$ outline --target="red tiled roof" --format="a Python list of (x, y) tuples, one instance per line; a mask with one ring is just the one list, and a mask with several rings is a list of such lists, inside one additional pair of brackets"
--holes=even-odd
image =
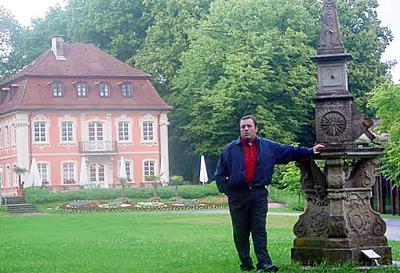
[[(138, 110), (157, 110), (166, 111), (171, 110), (171, 106), (164, 102), (150, 82), (150, 75), (129, 66), (90, 44), (77, 43), (75, 44), (64, 44), (64, 52), (65, 60), (57, 60), (50, 49), (46, 51), (32, 63), (15, 75), (0, 85), (0, 87), (9, 87), (11, 83), (19, 85), (15, 95), (10, 99), (10, 93), (0, 106), (0, 113), (4, 113), (19, 109), (24, 110), (41, 110), (46, 109), (63, 110), (101, 110), (105, 109)], [(89, 86), (88, 97), (77, 97), (73, 84), (78, 81), (85, 81)], [(59, 81), (63, 83), (65, 94), (61, 97), (53, 97), (49, 83), (53, 81)], [(119, 84), (124, 81), (133, 83), (134, 89), (132, 97), (122, 97)], [(97, 83), (103, 81), (111, 84), (111, 97), (100, 97)]]
[(65, 60), (57, 60), (50, 49), (47, 50), (33, 62), (24, 68), (18, 73), (7, 81), (8, 82), (24, 76), (58, 76), (56, 77), (68, 76), (91, 77), (89, 76), (104, 77), (149, 77), (150, 75), (134, 68), (122, 62), (91, 44), (77, 43), (69, 44), (64, 42), (64, 52)]

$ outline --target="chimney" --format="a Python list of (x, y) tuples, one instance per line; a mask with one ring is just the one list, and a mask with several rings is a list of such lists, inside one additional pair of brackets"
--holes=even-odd
[(59, 36), (55, 37), (54, 36), (51, 40), (51, 49), (54, 54), (56, 58), (56, 60), (66, 60), (64, 54), (64, 41), (63, 37)]

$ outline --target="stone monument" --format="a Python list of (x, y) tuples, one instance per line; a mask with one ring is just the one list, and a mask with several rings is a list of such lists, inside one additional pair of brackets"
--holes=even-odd
[(346, 52), (340, 32), (335, 0), (323, 0), (322, 25), (317, 55), (314, 59), (318, 66), (318, 90), (314, 99), (316, 106), (315, 112), (316, 118), (316, 142), (324, 144), (325, 148), (317, 158), (325, 164), (322, 170), (313, 160), (306, 160), (298, 162), (302, 175), (302, 183), (304, 188), (307, 205), (306, 211), (300, 217), (294, 228), (295, 240), (291, 252), (293, 260), (299, 262), (303, 265), (311, 265), (325, 262), (330, 263), (351, 263), (355, 265), (388, 264), (392, 263), (391, 249), (385, 236), (386, 225), (378, 213), (371, 208), (370, 201), (372, 194), (371, 188), (376, 180), (374, 172), (377, 164), (377, 158), (382, 154), (383, 148), (359, 147), (355, 142), (363, 133), (372, 140), (374, 135), (368, 130), (373, 121), (364, 117), (353, 105), (353, 97), (348, 90), (347, 61), (351, 59), (351, 55)]

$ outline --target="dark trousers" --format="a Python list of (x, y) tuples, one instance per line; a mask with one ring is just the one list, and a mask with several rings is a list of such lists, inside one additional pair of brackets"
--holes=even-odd
[(258, 270), (266, 264), (272, 264), (267, 248), (266, 219), (268, 208), (267, 192), (265, 188), (259, 189), (246, 189), (241, 191), (233, 192), (228, 195), (228, 200), (233, 229), (233, 235), (236, 248), (241, 262), (242, 267), (252, 266), (252, 261), (250, 255), (250, 243), (249, 238), (251, 233), (254, 249), (258, 261), (257, 266)]

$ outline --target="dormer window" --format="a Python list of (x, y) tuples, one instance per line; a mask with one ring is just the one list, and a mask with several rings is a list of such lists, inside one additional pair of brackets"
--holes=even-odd
[(63, 86), (61, 82), (57, 81), (53, 82), (52, 81), (51, 88), (53, 96), (54, 97), (62, 97), (63, 95)]
[(100, 97), (109, 97), (110, 95), (110, 87), (109, 83), (108, 83), (103, 82), (99, 84)]
[(133, 87), (132, 83), (128, 82), (125, 82), (121, 84), (121, 93), (123, 97), (132, 97), (133, 95)]
[(87, 84), (83, 82), (78, 82), (77, 84), (76, 82), (75, 89), (78, 97), (85, 97), (87, 96), (88, 88)]

